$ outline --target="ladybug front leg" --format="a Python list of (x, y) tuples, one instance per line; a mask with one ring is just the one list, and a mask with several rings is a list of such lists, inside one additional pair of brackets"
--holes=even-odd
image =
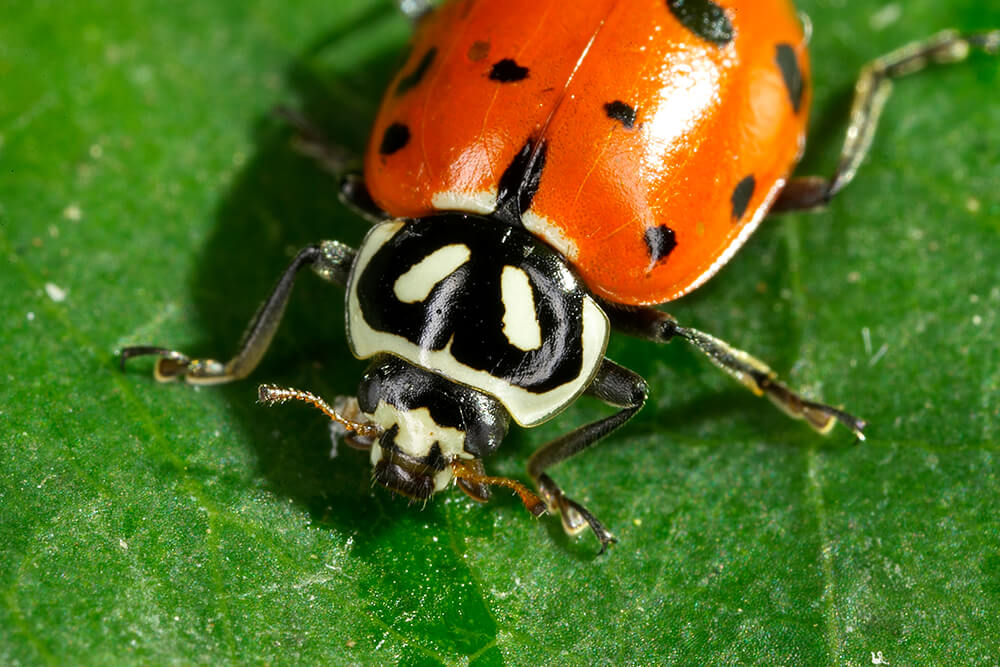
[(266, 352), (277, 330), (289, 299), (296, 274), (304, 267), (311, 266), (318, 275), (344, 287), (355, 256), (355, 250), (336, 241), (326, 241), (318, 246), (310, 246), (300, 251), (282, 275), (269, 296), (260, 307), (250, 322), (235, 356), (225, 363), (212, 359), (193, 359), (178, 351), (154, 346), (135, 346), (123, 348), (120, 354), (120, 362), (122, 369), (128, 359), (139, 356), (159, 356), (154, 373), (157, 380), (164, 382), (180, 378), (192, 384), (220, 384), (244, 378), (254, 370)]
[(733, 347), (723, 341), (696, 329), (680, 326), (670, 315), (651, 308), (631, 308), (604, 302), (604, 308), (614, 326), (625, 333), (656, 342), (666, 343), (678, 336), (692, 344), (716, 365), (758, 395), (765, 395), (788, 415), (794, 418), (805, 420), (809, 425), (821, 433), (828, 433), (838, 421), (849, 428), (859, 440), (864, 440), (865, 421), (835, 407), (806, 399), (777, 380), (777, 374), (761, 361), (744, 351)]
[(584, 425), (548, 443), (534, 453), (528, 462), (528, 470), (549, 510), (560, 514), (565, 531), (571, 535), (577, 535), (589, 526), (601, 543), (601, 554), (615, 539), (597, 518), (577, 502), (567, 497), (555, 481), (544, 472), (552, 466), (567, 459), (592, 445), (627, 422), (644, 404), (648, 394), (646, 382), (637, 374), (605, 358), (594, 379), (585, 393), (622, 409), (609, 417)]
[(880, 115), (891, 91), (893, 79), (917, 72), (932, 64), (954, 63), (964, 60), (974, 48), (993, 54), (1000, 52), (1000, 29), (988, 32), (962, 35), (954, 31), (942, 32), (924, 41), (912, 43), (877, 59), (863, 68), (855, 87), (855, 94), (850, 114), (850, 121), (838, 164), (830, 179), (812, 176), (791, 179), (771, 208), (772, 212), (806, 210), (824, 206), (853, 179), (871, 144)]

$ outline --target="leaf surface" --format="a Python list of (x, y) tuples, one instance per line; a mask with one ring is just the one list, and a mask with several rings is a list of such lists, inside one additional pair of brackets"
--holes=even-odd
[[(169, 4), (141, 0), (128, 3), (8, 3), (0, 30), (0, 313), (3, 323), (0, 357), (0, 661), (11, 664), (139, 661), (460, 664), (870, 664), (879, 651), (891, 665), (995, 662), (1000, 612), (997, 310), (1000, 303), (1000, 118), (998, 61), (985, 55), (898, 82), (872, 150), (857, 179), (825, 212), (773, 219), (709, 285), (669, 308), (675, 316), (763, 357), (792, 384), (869, 419), (869, 441), (854, 445), (844, 429), (822, 438), (750, 395), (679, 343), (664, 347), (615, 337), (608, 355), (647, 377), (653, 397), (636, 419), (601, 446), (555, 469), (554, 476), (613, 529), (620, 542), (602, 558), (589, 535), (575, 543), (550, 516), (537, 521), (503, 493), (485, 507), (449, 491), (420, 509), (371, 487), (367, 457), (347, 449), (332, 457), (323, 417), (301, 405), (270, 409), (255, 404), (256, 380), (302, 387), (330, 397), (352, 392), (364, 365), (346, 351), (341, 293), (305, 275), (269, 356), (250, 381), (214, 389), (154, 384), (140, 360), (121, 374), (114, 355), (124, 344), (155, 343), (222, 357), (232, 350), (247, 319), (296, 248), (325, 237), (358, 243), (366, 226), (338, 204), (331, 178), (290, 148), (290, 131), (269, 113), (277, 104), (299, 108), (349, 149), (361, 150), (383, 86), (401, 60), (409, 28), (388, 2), (222, 2)], [(827, 173), (837, 158), (854, 75), (866, 60), (942, 28), (981, 29), (1000, 26), (1000, 11), (976, 2), (839, 3), (810, 0), (799, 5), (812, 18), (815, 98), (810, 145), (801, 173)], [(601, 405), (583, 400), (547, 425), (513, 433), (490, 465), (494, 473), (520, 477), (529, 454), (548, 439), (604, 413)]]

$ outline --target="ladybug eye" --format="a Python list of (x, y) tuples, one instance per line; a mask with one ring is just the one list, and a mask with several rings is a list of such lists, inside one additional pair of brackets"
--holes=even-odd
[(471, 253), (470, 249), (464, 244), (451, 244), (440, 248), (429, 254), (397, 278), (393, 286), (394, 294), (399, 301), (405, 303), (417, 303), (425, 300), (437, 284), (453, 273), (470, 259)]
[(501, 297), (504, 314), (502, 320), (503, 333), (512, 346), (524, 351), (530, 351), (542, 346), (542, 330), (536, 315), (534, 293), (528, 274), (522, 269), (508, 265), (503, 268), (501, 275)]

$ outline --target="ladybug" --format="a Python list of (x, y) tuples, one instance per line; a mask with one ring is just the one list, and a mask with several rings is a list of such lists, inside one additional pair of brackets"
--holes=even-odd
[[(615, 538), (592, 513), (565, 493), (548, 471), (625, 424), (643, 406), (649, 390), (641, 377), (604, 356), (611, 329), (657, 343), (684, 339), (751, 390), (825, 434), (839, 421), (862, 440), (865, 421), (832, 406), (807, 400), (783, 384), (762, 361), (651, 306), (675, 300), (702, 285), (728, 261), (768, 213), (821, 207), (850, 182), (865, 155), (893, 79), (934, 62), (957, 62), (973, 48), (997, 52), (1000, 31), (968, 35), (947, 32), (879, 58), (861, 71), (840, 162), (829, 178), (790, 176), (803, 150), (811, 92), (809, 63), (802, 23), (787, 0), (579, 0), (569, 12), (561, 0), (453, 0), (436, 9), (419, 2), (400, 3), (416, 26), (410, 57), (385, 93), (365, 155), (363, 173), (342, 176), (341, 198), (374, 223), (358, 249), (330, 240), (299, 251), (253, 319), (235, 357), (224, 363), (153, 346), (127, 347), (120, 360), (155, 354), (157, 379), (203, 384), (231, 382), (251, 374), (272, 341), (299, 270), (307, 267), (346, 290), (346, 335), (354, 356), (371, 361), (355, 397), (341, 397), (332, 405), (308, 391), (261, 385), (261, 402), (306, 401), (336, 421), (347, 443), (370, 452), (375, 482), (420, 502), (454, 483), (472, 498), (486, 502), (492, 485), (515, 490), (532, 514), (558, 513), (569, 535), (591, 529), (604, 550)], [(524, 427), (539, 426), (584, 394), (597, 397), (619, 411), (564, 434), (535, 451), (526, 467), (538, 494), (515, 480), (487, 475), (483, 462), (503, 441), (511, 420)], [(341, 156), (303, 121), (296, 120), (309, 153)]]

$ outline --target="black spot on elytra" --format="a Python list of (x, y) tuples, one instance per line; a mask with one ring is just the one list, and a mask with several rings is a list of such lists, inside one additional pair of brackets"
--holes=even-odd
[(645, 230), (644, 238), (649, 254), (654, 263), (659, 262), (667, 258), (677, 245), (676, 236), (674, 231), (666, 225), (662, 225)]
[(390, 125), (385, 131), (379, 149), (380, 154), (385, 155), (390, 155), (405, 147), (409, 142), (411, 135), (409, 129), (406, 125), (397, 122)]
[(790, 98), (795, 113), (799, 111), (803, 97), (804, 83), (797, 56), (793, 47), (785, 43), (776, 45), (775, 62), (780, 70)]
[(626, 129), (633, 129), (636, 119), (636, 110), (629, 105), (619, 100), (612, 101), (614, 102), (604, 104), (604, 109), (608, 117), (621, 123)]
[(541, 176), (546, 162), (547, 146), (544, 141), (537, 143), (530, 139), (515, 157), (499, 179), (497, 205), (493, 216), (507, 223), (516, 226), (521, 226), (521, 215), (530, 208), (533, 199), (540, 185)]
[(755, 189), (755, 179), (753, 175), (748, 175), (739, 182), (735, 188), (731, 196), (732, 212), (732, 217), (734, 221), (740, 220), (743, 216), (751, 199)]
[(507, 58), (499, 61), (493, 64), (489, 77), (492, 80), (504, 83), (516, 82), (527, 78), (529, 72), (528, 68), (520, 66), (512, 59)]
[(676, 19), (686, 28), (702, 39), (723, 47), (731, 42), (734, 35), (733, 28), (724, 10), (712, 0), (667, 0), (667, 6)]
[(411, 72), (400, 79), (395, 91), (395, 96), (401, 96), (419, 84), (429, 70), (435, 59), (437, 52), (437, 48), (433, 47), (426, 52), (417, 65)]

